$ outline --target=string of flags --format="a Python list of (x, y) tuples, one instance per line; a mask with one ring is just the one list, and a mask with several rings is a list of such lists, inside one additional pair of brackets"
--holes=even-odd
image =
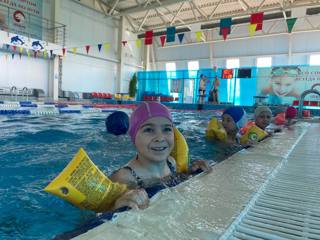
[[(24, 42), (19, 36), (15, 36), (11, 38), (11, 44), (5, 44), (5, 48), (12, 51), (9, 53), (5, 53), (5, 57), (7, 60), (10, 55), (13, 60), (16, 54), (18, 54), (20, 59), (25, 52), (29, 59), (32, 56), (36, 58), (42, 56), (44, 59), (51, 58), (56, 55), (64, 57), (69, 49), (73, 54), (77, 54), (78, 50), (84, 48), (85, 53), (88, 55), (93, 48), (97, 47), (99, 54), (103, 49), (106, 54), (110, 48), (110, 43), (101, 43), (82, 46), (72, 47), (64, 47), (61, 49), (48, 50), (44, 48), (39, 40), (32, 42), (32, 47), (34, 47), (34, 50), (23, 47)], [(162, 47), (164, 47), (166, 43), (176, 42), (176, 34), (180, 44), (184, 42), (185, 33), (176, 33), (176, 26), (171, 26), (166, 29), (166, 34), (159, 37), (160, 42)], [(248, 26), (248, 31), (250, 37), (254, 36), (255, 32), (262, 30), (263, 24), (264, 13), (260, 12), (251, 14), (250, 19), (250, 23)], [(227, 38), (231, 33), (232, 21), (232, 17), (220, 19), (220, 25), (219, 34), (225, 41)], [(144, 45), (152, 45), (154, 41), (154, 34), (153, 30), (149, 30), (145, 32)], [(135, 41), (135, 46), (140, 49), (142, 45), (142, 39), (137, 39), (135, 40), (121, 40), (122, 47), (126, 47), (129, 42)], [(288, 33), (291, 33), (296, 22), (298, 18), (290, 18), (286, 19)], [(203, 41), (203, 30), (194, 32), (196, 41), (199, 42)], [(61, 51), (61, 53), (57, 52)]]

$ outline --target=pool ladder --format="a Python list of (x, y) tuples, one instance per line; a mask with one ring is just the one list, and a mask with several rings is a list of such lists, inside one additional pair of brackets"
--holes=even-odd
[(301, 94), (299, 102), (298, 115), (299, 118), (302, 118), (303, 114), (302, 115), (303, 107), (303, 103), (306, 96), (310, 94), (315, 94), (319, 95), (320, 98), (320, 92), (316, 89), (315, 88), (316, 86), (320, 86), (320, 83), (318, 83), (314, 84), (311, 88), (311, 89), (305, 91)]

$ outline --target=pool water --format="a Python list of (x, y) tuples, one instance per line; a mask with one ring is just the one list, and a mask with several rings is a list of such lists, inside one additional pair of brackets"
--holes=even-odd
[[(37, 117), (31, 116), (0, 116), (1, 127), (0, 132), (0, 196), (0, 239), (4, 240), (11, 239), (50, 239), (63, 232), (72, 230), (95, 216), (93, 212), (81, 210), (58, 198), (43, 191), (44, 187), (66, 166), (80, 147), (84, 148), (97, 166), (107, 175), (111, 173), (127, 162), (135, 154), (135, 150), (128, 136), (113, 136), (105, 131), (105, 119), (108, 114), (92, 114), (88, 115), (74, 114), (64, 114), (66, 115), (52, 116), (48, 117), (44, 116)], [(205, 128), (210, 118), (216, 114), (213, 112), (173, 112), (174, 122), (185, 136), (189, 145), (191, 160), (204, 159), (213, 162), (221, 161), (231, 154), (218, 146), (204, 139)]]

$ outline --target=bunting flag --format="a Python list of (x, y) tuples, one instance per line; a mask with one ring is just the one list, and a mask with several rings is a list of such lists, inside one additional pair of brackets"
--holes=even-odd
[(13, 53), (11, 54), (12, 58), (13, 60), (15, 55), (14, 53)]
[(31, 54), (30, 51), (31, 50), (25, 50), (27, 51), (27, 55), (29, 59)]
[(122, 43), (122, 44), (124, 48), (127, 43), (127, 41), (123, 40)]
[(75, 54), (77, 53), (77, 48), (75, 47), (73, 48), (72, 49), (72, 53)]
[(263, 20), (264, 14), (263, 12), (259, 12), (257, 13), (251, 14), (250, 20), (250, 24), (257, 24), (257, 26), (255, 30), (255, 31), (262, 30)]
[[(232, 18), (223, 18), (225, 19), (221, 19), (220, 22), (220, 32), (219, 34), (224, 36), (224, 40), (225, 38), (225, 37), (223, 33), (222, 34), (222, 29), (226, 28), (227, 29), (228, 29), (227, 35), (230, 34), (231, 30), (232, 20)], [(224, 32), (226, 31), (225, 29)]]
[(9, 50), (10, 45), (8, 44), (6, 44), (6, 49)]
[(21, 47), (19, 49), (19, 53), (22, 54), (24, 49)]
[(90, 49), (90, 45), (87, 45), (85, 46), (86, 52), (88, 54)]
[(176, 27), (172, 26), (174, 27), (168, 27), (166, 31), (166, 42), (175, 42)]
[(13, 50), (16, 51), (17, 46), (12, 46)]
[(34, 57), (37, 58), (37, 51), (35, 50), (33, 50), (34, 54)]
[(196, 33), (195, 31), (196, 41), (199, 42), (201, 41), (202, 33), (201, 31), (197, 31)]
[(53, 50), (50, 50), (50, 58), (53, 58)]
[(19, 53), (19, 59), (23, 58), (22, 57), (22, 53), (20, 51)]
[(254, 36), (254, 34), (256, 30), (257, 26), (257, 24), (250, 24), (248, 27), (249, 35), (250, 37)]
[(64, 58), (66, 53), (66, 48), (62, 48), (62, 54)]
[(230, 32), (230, 28), (226, 28), (228, 27), (224, 28), (221, 29), (220, 27), (221, 36), (222, 35), (224, 40), (226, 40), (228, 35)]
[(6, 61), (8, 58), (8, 54), (5, 54)]
[(145, 45), (152, 45), (153, 41), (153, 30), (149, 30), (151, 31), (146, 31), (145, 34), (145, 43), (144, 41)]
[(183, 42), (184, 34), (185, 33), (181, 33), (177, 35), (179, 36), (178, 37), (180, 44)]
[(102, 44), (98, 44), (98, 51), (101, 52)]
[(45, 60), (47, 57), (47, 52), (46, 49), (43, 53), (43, 56)]
[(106, 53), (108, 52), (110, 48), (110, 44), (109, 43), (105, 43), (104, 45), (104, 49)]
[(297, 18), (288, 18), (290, 19), (286, 19), (287, 26), (288, 28), (288, 32), (291, 33), (295, 24), (297, 20)]
[(162, 47), (164, 47), (165, 42), (166, 40), (166, 36), (164, 35), (159, 37), (161, 38), (160, 39)]
[(137, 39), (136, 42), (136, 47), (139, 48), (141, 47), (141, 41), (142, 43), (141, 39)]

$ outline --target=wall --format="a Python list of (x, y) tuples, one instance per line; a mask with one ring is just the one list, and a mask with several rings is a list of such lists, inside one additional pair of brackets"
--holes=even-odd
[[(229, 34), (227, 41), (223, 41), (221, 36), (218, 35), (218, 29), (210, 30), (208, 40), (214, 43), (203, 42), (199, 44), (195, 43), (189, 45), (185, 43), (180, 45), (176, 42), (176, 47), (164, 47), (158, 46), (156, 51), (157, 63), (157, 70), (165, 70), (165, 63), (171, 61), (176, 62), (177, 69), (187, 69), (187, 62), (193, 60), (199, 60), (200, 68), (205, 68), (212, 67), (210, 61), (210, 44), (213, 45), (213, 65), (220, 67), (225, 67), (226, 58), (240, 58), (240, 66), (256, 66), (256, 57), (265, 56), (272, 56), (273, 60), (273, 65), (286, 65), (290, 63), (289, 59), (290, 39), (291, 37), (291, 64), (305, 65), (309, 63), (309, 53), (320, 53), (320, 45), (318, 44), (320, 39), (320, 31), (299, 33), (287, 34), (285, 20), (281, 19), (273, 27), (274, 21), (264, 21), (264, 31), (274, 34), (270, 36), (261, 36), (261, 33), (256, 33), (255, 37), (249, 39), (248, 34), (247, 25), (234, 27), (230, 36)], [(311, 29), (310, 24), (304, 19), (298, 19), (294, 31), (306, 30)], [(320, 16), (313, 16), (308, 19), (314, 26), (318, 26), (320, 20)], [(194, 33), (186, 33), (186, 38), (192, 42)], [(238, 38), (238, 40), (232, 40), (232, 38)]]

